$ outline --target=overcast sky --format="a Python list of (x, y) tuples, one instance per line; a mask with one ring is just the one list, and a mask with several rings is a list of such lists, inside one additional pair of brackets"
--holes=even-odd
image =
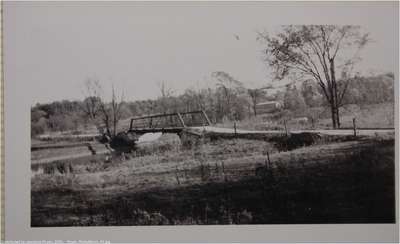
[(262, 45), (256, 41), (256, 31), (266, 30), (271, 31), (281, 24), (353, 24), (362, 25), (364, 31), (370, 32), (373, 41), (362, 53), (363, 61), (359, 67), (364, 73), (395, 71), (397, 54), (398, 14), (394, 3), (333, 3), (283, 3), (279, 5), (271, 3), (198, 4), (182, 3), (171, 5), (164, 3), (143, 4), (137, 3), (60, 3), (6, 2), (4, 20), (6, 76), (6, 82), (16, 82), (30, 91), (31, 97), (27, 98), (32, 104), (65, 99), (83, 99), (83, 82), (89, 78), (98, 78), (106, 90), (110, 90), (112, 83), (119, 89), (123, 89), (127, 100), (154, 98), (159, 94), (158, 84), (163, 81), (180, 94), (185, 88), (212, 86), (213, 81), (210, 75), (214, 71), (224, 71), (241, 81), (247, 86), (254, 87), (268, 84), (271, 80), (268, 68), (262, 60)]

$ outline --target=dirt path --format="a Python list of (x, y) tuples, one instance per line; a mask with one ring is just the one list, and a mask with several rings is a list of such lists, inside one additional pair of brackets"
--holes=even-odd
[[(353, 135), (353, 129), (335, 129), (330, 130), (293, 130), (289, 133), (306, 133), (304, 132), (313, 133), (318, 133), (326, 135)], [(373, 136), (376, 134), (382, 134), (393, 133), (396, 131), (393, 129), (357, 129), (357, 135), (368, 136)], [(222, 133), (233, 134), (235, 133), (234, 129), (230, 128), (224, 128), (208, 126), (202, 127), (192, 127), (192, 129), (200, 131), (209, 132)], [(271, 130), (260, 131), (252, 130), (245, 130), (237, 129), (236, 132), (238, 134), (267, 134), (278, 135), (285, 134), (285, 131)]]

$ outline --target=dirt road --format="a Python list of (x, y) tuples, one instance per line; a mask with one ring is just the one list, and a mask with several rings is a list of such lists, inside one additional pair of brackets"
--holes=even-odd
[[(353, 135), (353, 129), (334, 129), (328, 130), (322, 129), (324, 130), (293, 130), (289, 133), (306, 133), (304, 132), (313, 133), (317, 133), (325, 135)], [(384, 134), (393, 133), (396, 131), (393, 129), (357, 129), (357, 135), (364, 136), (374, 136), (377, 134)], [(224, 128), (208, 126), (202, 127), (192, 127), (192, 129), (202, 132), (212, 132), (219, 133), (234, 134), (235, 130), (231, 128)], [(250, 130), (243, 130), (237, 129), (236, 132), (238, 134), (272, 134), (276, 135), (285, 134), (285, 131), (271, 130), (260, 131)]]

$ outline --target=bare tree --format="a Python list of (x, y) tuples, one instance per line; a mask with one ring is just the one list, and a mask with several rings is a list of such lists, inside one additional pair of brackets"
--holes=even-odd
[(87, 79), (84, 84), (84, 92), (85, 98), (83, 102), (82, 109), (86, 116), (95, 124), (96, 128), (100, 131), (101, 129), (101, 125), (100, 125), (98, 116), (100, 113), (102, 101), (100, 91), (101, 93), (101, 87), (99, 81), (95, 79)]
[(266, 33), (258, 33), (258, 39), (267, 42), (266, 54), (267, 54), (266, 60), (270, 66), (274, 68), (275, 75), (278, 80), (282, 79), (290, 74), (310, 77), (316, 80), (321, 88), (331, 110), (331, 115), (333, 128), (340, 128), (339, 109), (348, 85), (338, 85), (337, 71), (340, 70), (341, 79), (348, 79), (355, 64), (360, 59), (359, 52), (370, 40), (368, 34), (362, 34), (359, 26), (313, 25), (290, 26), (285, 26), (276, 36), (271, 36)]
[(219, 106), (221, 111), (223, 115), (228, 115), (229, 119), (233, 119), (234, 115), (234, 110), (233, 106), (234, 104), (234, 100), (240, 93), (246, 93), (242, 83), (234, 78), (229, 74), (223, 71), (217, 71), (212, 73), (212, 75), (217, 81), (217, 94), (218, 92), (222, 93), (222, 99), (218, 96), (219, 102)]
[(116, 93), (115, 94), (114, 84), (112, 87), (111, 112), (112, 114), (113, 135), (114, 137), (117, 133), (117, 126), (120, 120), (122, 115), (121, 110), (124, 100), (124, 93), (122, 92), (120, 97), (118, 100)]
[(173, 96), (174, 92), (172, 88), (168, 87), (164, 81), (163, 81), (158, 84), (159, 85), (160, 93), (161, 97), (159, 99), (160, 105), (162, 112), (162, 113), (166, 113), (171, 110), (170, 98)]
[(95, 79), (88, 79), (85, 83), (85, 89), (86, 97), (84, 101), (84, 111), (92, 120), (95, 124), (101, 133), (102, 133), (100, 122), (104, 125), (107, 134), (110, 138), (114, 137), (117, 133), (117, 126), (121, 118), (121, 108), (123, 104), (124, 99), (123, 92), (119, 98), (118, 98), (115, 91), (114, 86), (112, 86), (112, 94), (111, 101), (108, 105), (104, 100), (103, 90), (99, 80)]

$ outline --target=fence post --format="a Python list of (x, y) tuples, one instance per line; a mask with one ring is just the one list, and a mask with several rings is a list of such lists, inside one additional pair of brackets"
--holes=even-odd
[(288, 136), (288, 132), (287, 127), (286, 118), (284, 121), (284, 125), (286, 136)]
[(356, 118), (353, 118), (353, 134), (355, 138), (357, 134), (356, 129)]
[(133, 124), (133, 119), (131, 119), (130, 124), (129, 130), (132, 130)]
[(221, 162), (222, 170), (225, 183), (226, 181), (227, 183), (227, 177), (225, 172), (225, 168), (224, 161)]
[(177, 165), (176, 168), (175, 175), (178, 185), (180, 185), (180, 184), (179, 173), (178, 175), (179, 171)]
[(266, 168), (270, 169), (271, 167), (271, 165), (269, 153), (267, 150), (267, 161), (268, 159), (267, 163), (268, 161), (268, 167)]

